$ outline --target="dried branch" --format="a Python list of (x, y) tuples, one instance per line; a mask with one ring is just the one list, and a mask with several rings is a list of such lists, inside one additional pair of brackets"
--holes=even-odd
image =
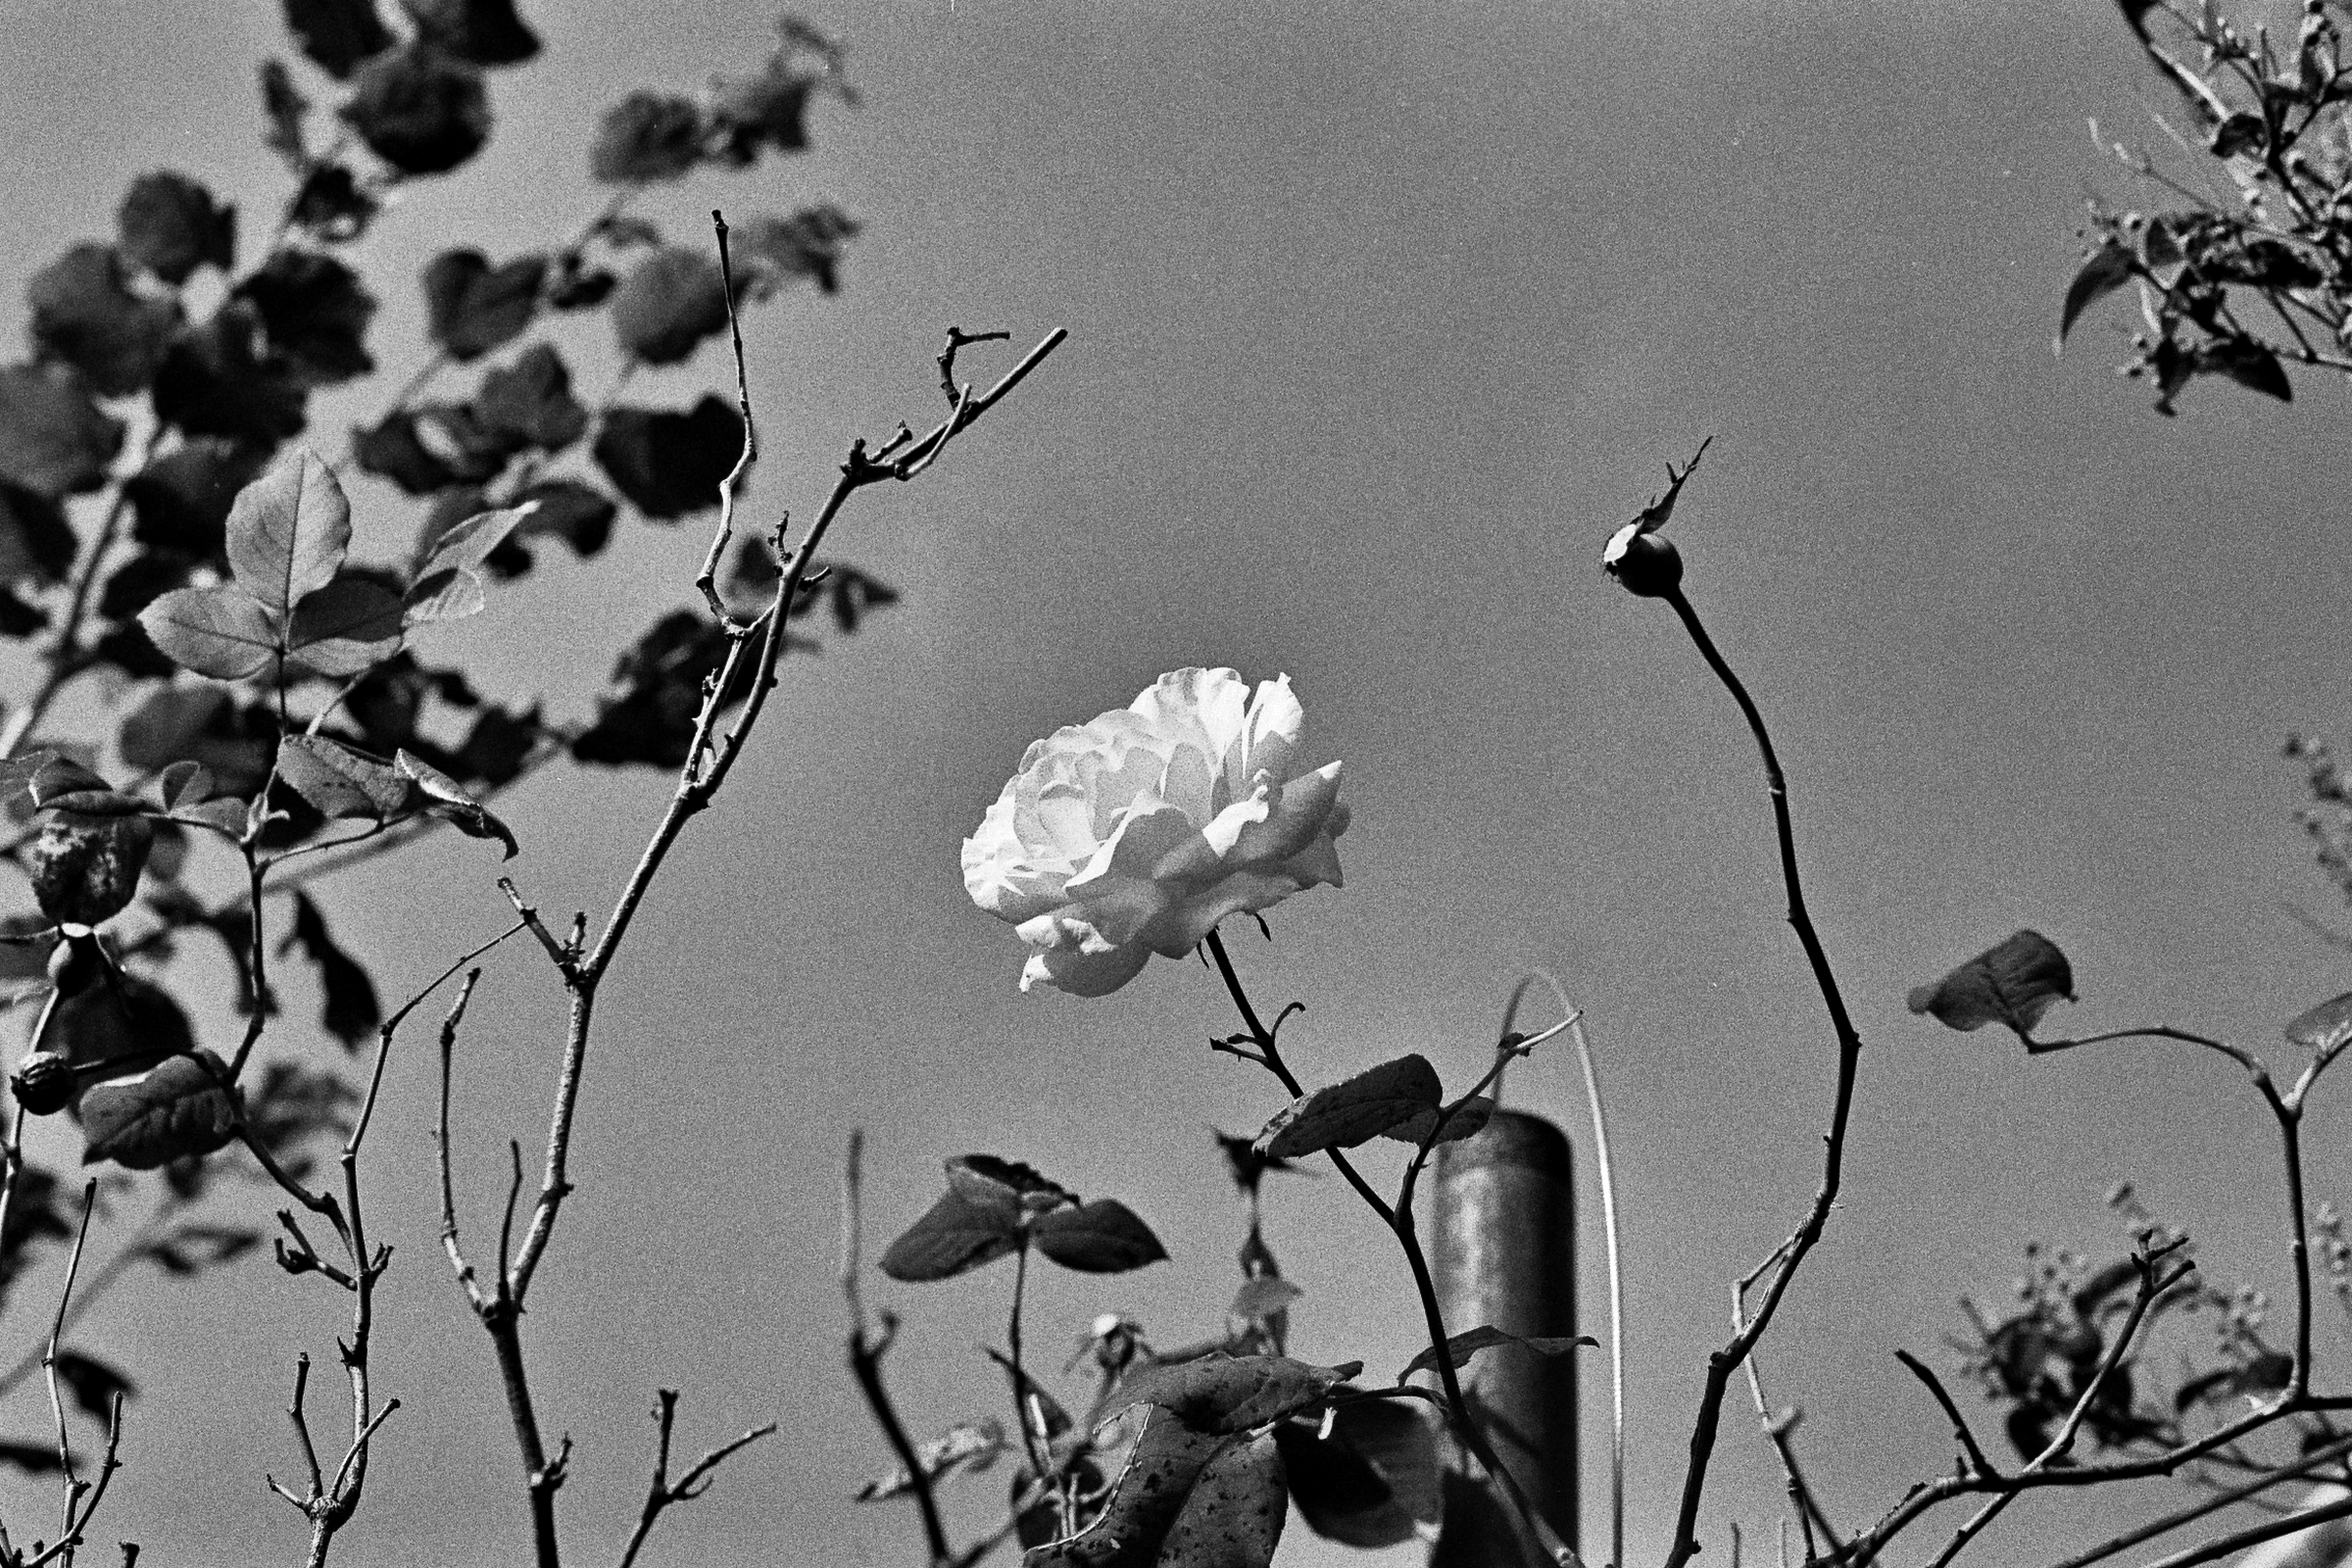
[(619, 1560), (618, 1568), (633, 1568), (638, 1553), (662, 1512), (670, 1505), (697, 1497), (708, 1490), (710, 1474), (731, 1454), (778, 1431), (778, 1424), (771, 1421), (709, 1451), (673, 1483), (666, 1477), (678, 1391), (659, 1390), (659, 1402), (653, 1414), (658, 1426), (658, 1446), (652, 1480), (639, 1519)]
[(930, 1477), (888, 1394), (881, 1376), (882, 1359), (896, 1337), (897, 1319), (885, 1311), (878, 1333), (869, 1326), (859, 1287), (861, 1229), (860, 1206), (862, 1131), (852, 1130), (846, 1160), (842, 1207), (840, 1279), (851, 1320), (847, 1348), (849, 1365), (871, 1413), (910, 1482), (908, 1488), (920, 1514), (932, 1568), (941, 1568), (955, 1561)]

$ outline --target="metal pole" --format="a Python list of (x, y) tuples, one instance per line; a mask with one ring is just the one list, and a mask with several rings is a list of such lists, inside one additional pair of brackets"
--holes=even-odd
[[(1569, 1336), (1576, 1332), (1572, 1149), (1562, 1130), (1543, 1117), (1499, 1109), (1478, 1135), (1435, 1150), (1431, 1164), (1430, 1257), (1448, 1331), (1456, 1334), (1484, 1325), (1524, 1337)], [(1494, 1448), (1539, 1509), (1570, 1544), (1579, 1541), (1576, 1356), (1544, 1356), (1513, 1345), (1482, 1350), (1465, 1370), (1465, 1384)], [(1544, 1563), (1512, 1524), (1508, 1508), (1460, 1477), (1447, 1478), (1446, 1522), (1430, 1560), (1433, 1568)]]

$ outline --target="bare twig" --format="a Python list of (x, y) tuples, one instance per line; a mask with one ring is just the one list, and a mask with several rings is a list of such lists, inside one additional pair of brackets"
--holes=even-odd
[(861, 1229), (860, 1211), (862, 1133), (854, 1129), (850, 1137), (843, 1187), (840, 1280), (851, 1320), (848, 1348), (848, 1362), (872, 1415), (909, 1480), (908, 1490), (919, 1511), (931, 1564), (938, 1568), (955, 1560), (929, 1475), (882, 1382), (882, 1359), (896, 1337), (897, 1319), (884, 1312), (879, 1333), (869, 1326), (858, 1283)]
[(64, 1321), (89, 1230), (98, 1183), (94, 1177), (85, 1184), (82, 1211), (52, 1323), (43, 1364), (54, 1417), (63, 1492), (63, 1522), (60, 1540), (75, 1535), (76, 1506), (85, 1488), (75, 1469), (61, 1394), (57, 1363)]
[(658, 1446), (652, 1481), (638, 1520), (619, 1560), (618, 1568), (633, 1568), (636, 1557), (660, 1514), (668, 1506), (697, 1497), (709, 1489), (707, 1477), (731, 1454), (778, 1431), (777, 1423), (769, 1422), (709, 1451), (673, 1483), (667, 1476), (677, 1391), (659, 1390), (659, 1403), (653, 1413), (658, 1426)]

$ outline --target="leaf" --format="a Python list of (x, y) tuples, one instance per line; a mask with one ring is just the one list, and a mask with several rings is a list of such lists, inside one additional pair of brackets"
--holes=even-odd
[(1328, 1149), (1352, 1148), (1441, 1103), (1441, 1086), (1435, 1069), (1419, 1054), (1410, 1054), (1370, 1068), (1346, 1081), (1303, 1095), (1275, 1115), (1259, 1133), (1254, 1146), (1260, 1153), (1288, 1159)]
[(639, 263), (621, 283), (611, 301), (610, 313), (618, 345), (624, 354), (656, 366), (682, 363), (707, 339), (726, 331), (728, 322), (727, 293), (717, 261), (700, 250), (674, 246), (659, 249)]
[(1932, 1013), (1949, 1028), (1965, 1032), (1998, 1021), (2030, 1042), (2032, 1030), (2055, 1000), (2074, 1000), (2071, 967), (2063, 953), (2039, 933), (2025, 928), (1932, 984), (1917, 987), (1907, 996), (1907, 1007), (1914, 1013)]
[(440, 573), (452, 571), (475, 572), (507, 537), (540, 508), (536, 501), (527, 501), (514, 507), (475, 513), (439, 535), (414, 575), (414, 582), (422, 586)]
[(337, 79), (347, 78), (359, 65), (391, 46), (396, 40), (382, 21), (373, 0), (283, 0), (284, 20), (306, 56)]
[(388, 413), (376, 425), (353, 429), (353, 455), (364, 469), (390, 479), (412, 496), (434, 495), (453, 486), (479, 484), (503, 472), (509, 459), (523, 443), (485, 426), (469, 406), (430, 405)]
[(411, 627), (465, 618), (481, 612), (487, 605), (482, 579), (472, 570), (454, 568), (438, 571), (411, 588), (403, 598), (402, 625)]
[(159, 780), (159, 793), (167, 810), (177, 810), (197, 805), (211, 798), (214, 792), (214, 780), (211, 771), (201, 761), (182, 760), (172, 763), (165, 768)]
[(1228, 1315), (1250, 1323), (1261, 1323), (1285, 1310), (1304, 1294), (1298, 1286), (1277, 1275), (1263, 1274), (1246, 1281), (1238, 1291), (1228, 1310)]
[(1300, 1420), (1286, 1421), (1272, 1430), (1281, 1450), (1292, 1498), (1307, 1526), (1321, 1536), (1364, 1550), (1399, 1544), (1420, 1535), (1442, 1517), (1442, 1466), (1433, 1425), (1415, 1408), (1396, 1400), (1364, 1399), (1332, 1406), (1327, 1433)]
[(2307, 1010), (2289, 1022), (2284, 1029), (2286, 1038), (2316, 1054), (2332, 1054), (2352, 1041), (2352, 993), (2347, 993)]
[[(1487, 1125), (1496, 1106), (1490, 1097), (1478, 1096), (1470, 1099), (1446, 1118), (1435, 1142), (1440, 1145), (1473, 1137)], [(1383, 1132), (1380, 1136), (1418, 1146), (1428, 1138), (1437, 1125), (1441, 1107), (1431, 1107)]]
[(1193, 1432), (1163, 1410), (1152, 1410), (1102, 1514), (1076, 1536), (1038, 1546), (1023, 1555), (1024, 1568), (1264, 1568), (1271, 1561), (1286, 1515), (1281, 1457), (1271, 1436), (1240, 1441)]
[(2292, 403), (2293, 397), (2291, 382), (2274, 351), (2250, 339), (2232, 338), (2210, 346), (2199, 355), (2201, 368), (2217, 372), (2247, 388), (2284, 403)]
[(134, 1076), (94, 1084), (83, 1091), (78, 1107), (86, 1140), (83, 1164), (109, 1160), (129, 1170), (150, 1169), (175, 1159), (204, 1154), (222, 1147), (233, 1136), (237, 1108), (231, 1091), (222, 1088), (227, 1065), (208, 1050), (193, 1054), (174, 1055)]
[(723, 157), (742, 168), (754, 162), (764, 148), (787, 154), (808, 148), (807, 112), (809, 100), (818, 87), (837, 84), (840, 50), (830, 39), (791, 18), (780, 24), (785, 40), (758, 74), (718, 76), (711, 86), (710, 120)]
[(520, 850), (513, 833), (498, 817), (472, 799), (455, 780), (404, 749), (395, 755), (398, 771), (413, 780), (432, 804), (425, 808), (428, 813), (450, 821), (461, 833), (472, 838), (494, 840), (504, 845), (503, 858), (513, 858)]
[(1123, 1204), (1113, 1200), (1095, 1200), (1041, 1215), (1032, 1223), (1031, 1234), (1037, 1250), (1061, 1266), (1086, 1273), (1124, 1273), (1167, 1258), (1163, 1246), (1148, 1225)]
[(588, 151), (591, 176), (602, 182), (635, 184), (676, 179), (686, 172), (701, 159), (706, 132), (701, 107), (690, 97), (640, 90), (629, 94), (605, 112)]
[(303, 171), (288, 221), (320, 240), (334, 245), (359, 239), (383, 205), (374, 188), (364, 183), (351, 168), (341, 163), (321, 162)]
[(549, 537), (562, 539), (578, 558), (587, 559), (600, 553), (609, 541), (617, 511), (615, 503), (595, 488), (570, 478), (537, 482), (515, 496), (518, 505), (535, 505), (537, 509), (485, 563), (496, 575), (513, 576), (529, 567), (532, 557), (521, 541)]
[(2230, 113), (2213, 127), (2209, 139), (2209, 150), (2218, 158), (2225, 159), (2244, 155), (2259, 156), (2269, 139), (2269, 128), (2263, 115), (2242, 110)]
[(50, 1047), (81, 1066), (122, 1060), (127, 1063), (194, 1050), (194, 1038), (187, 1015), (166, 990), (134, 974), (121, 973), (118, 984), (100, 984), (58, 1003), (47, 1041)]
[(33, 1477), (62, 1473), (62, 1462), (54, 1443), (0, 1440), (0, 1463), (14, 1466)]
[(334, 258), (312, 250), (282, 248), (233, 288), (230, 298), (253, 307), (272, 352), (304, 386), (330, 385), (369, 373), (375, 366), (365, 347), (365, 333), (378, 306), (352, 270)]
[(287, 634), (287, 650), (302, 665), (318, 674), (339, 679), (360, 674), (397, 653), (405, 635), (405, 610), (401, 598), (374, 580), (347, 574), (305, 596), (295, 608)]
[(839, 291), (839, 263), (849, 240), (860, 232), (861, 224), (834, 204), (822, 203), (804, 208), (788, 217), (762, 216), (743, 223), (734, 250), (747, 264), (752, 282), (747, 292), (756, 300), (764, 300), (785, 284), (807, 277), (828, 296)]
[[(993, 1419), (958, 1424), (942, 1434), (915, 1446), (915, 1456), (920, 1473), (933, 1484), (956, 1473), (978, 1473), (990, 1467), (996, 1459), (1013, 1447), (1001, 1424)], [(861, 1486), (855, 1495), (858, 1501), (882, 1500), (912, 1492), (914, 1477), (903, 1466), (880, 1479)]]
[[(690, 750), (706, 680), (715, 676), (723, 662), (727, 637), (708, 616), (691, 611), (674, 611), (661, 619), (616, 661), (613, 677), (621, 692), (602, 703), (595, 722), (572, 739), (571, 753), (576, 760), (615, 765), (641, 762), (662, 767), (681, 766)], [(747, 663), (739, 664), (736, 688), (720, 694), (722, 709), (748, 695)]]
[(1355, 1361), (1326, 1368), (1279, 1356), (1235, 1356), (1212, 1352), (1187, 1361), (1156, 1364), (1129, 1373), (1102, 1412), (1106, 1415), (1142, 1402), (1165, 1407), (1195, 1430), (1228, 1436), (1262, 1427), (1291, 1414), (1324, 1402), (1333, 1389), (1362, 1369)]
[(322, 997), (320, 1024), (350, 1052), (377, 1033), (382, 1017), (378, 995), (367, 970), (336, 943), (315, 901), (299, 889), (295, 892), (293, 920), (277, 951), (281, 956), (298, 948), (318, 970)]
[(113, 917), (133, 902), (154, 837), (154, 825), (143, 816), (122, 814), (94, 815), (61, 809), (46, 825), (24, 853), (34, 898), (45, 915), (57, 923), (95, 926)]
[(468, 362), (511, 341), (527, 327), (535, 313), (549, 266), (547, 256), (533, 252), (493, 267), (478, 249), (442, 251), (427, 264), (421, 275), (431, 339), (461, 363)]
[(172, 343), (156, 376), (152, 397), (158, 418), (189, 436), (217, 436), (270, 447), (300, 432), (305, 425), (307, 389), (289, 362), (271, 352), (257, 310), (250, 302), (232, 299), (224, 303), (206, 323), (184, 330)]
[(281, 739), (278, 755), (278, 777), (327, 818), (387, 821), (406, 813), (413, 802), (414, 786), (408, 777), (326, 737), (290, 734)]
[(2061, 319), (2053, 345), (2054, 352), (2061, 350), (2067, 334), (2084, 310), (2101, 298), (2130, 281), (2134, 274), (2134, 259), (2128, 249), (2111, 240), (2104, 243), (2085, 260), (2069, 285), (2062, 308)]
[(78, 541), (61, 506), (55, 500), (0, 479), (0, 583), (52, 583), (64, 580), (77, 551)]
[(174, 683), (156, 687), (124, 716), (117, 734), (117, 746), (126, 765), (147, 770), (163, 769), (184, 759), (204, 764), (212, 774), (211, 794), (241, 794), (259, 788), (276, 745), (275, 710), (257, 704), (238, 705), (230, 693), (213, 685)]
[(953, 1190), (941, 1196), (917, 1221), (892, 1242), (877, 1265), (886, 1276), (904, 1282), (918, 1283), (952, 1278), (1012, 1253), (1017, 1249), (1020, 1225), (1018, 1205), (1008, 1207), (979, 1203)]
[(415, 44), (375, 56), (359, 70), (353, 94), (338, 113), (377, 157), (405, 174), (443, 173), (470, 160), (487, 141), (491, 128), (491, 111), (479, 69), (428, 48)]
[(226, 520), (236, 493), (262, 470), (260, 452), (217, 439), (199, 438), (154, 460), (124, 483), (124, 493), (133, 509), (132, 538), (145, 548), (187, 561), (209, 561), (223, 558)]
[(292, 607), (335, 578), (345, 561), (351, 535), (349, 504), (331, 469), (306, 447), (291, 454), (238, 494), (226, 524), (225, 550), (236, 583), (275, 616), (283, 617)]
[(94, 1420), (104, 1422), (111, 1419), (117, 1399), (126, 1400), (136, 1393), (136, 1386), (128, 1376), (109, 1364), (77, 1351), (60, 1349), (55, 1358), (55, 1372), (77, 1407)]
[(80, 376), (69, 368), (24, 365), (0, 368), (0, 477), (50, 499), (102, 487), (123, 438), (124, 425), (97, 408)]
[(182, 317), (178, 303), (172, 298), (144, 296), (130, 290), (121, 256), (109, 245), (83, 242), (33, 275), (26, 287), (30, 339), (41, 358), (74, 366), (100, 395), (121, 397), (143, 389), (152, 381)]
[(359, 1092), (334, 1072), (304, 1067), (298, 1063), (280, 1060), (267, 1063), (260, 1083), (247, 1097), (244, 1121), (254, 1137), (289, 1167), (307, 1161), (302, 1149), (308, 1142), (322, 1139), (342, 1140), (349, 1133), (350, 1113), (360, 1103)]
[(265, 124), (262, 144), (280, 158), (299, 176), (312, 162), (304, 123), (312, 105), (294, 84), (291, 74), (282, 60), (272, 57), (265, 60), (258, 71)]
[(423, 41), (448, 55), (485, 67), (508, 67), (528, 61), (538, 53), (541, 44), (533, 30), (516, 16), (512, 0), (400, 0)]
[(983, 1153), (974, 1153), (951, 1157), (943, 1163), (950, 1189), (979, 1202), (1004, 1205), (1034, 1212), (1076, 1203), (1077, 1196), (1025, 1163)]
[(572, 392), (568, 369), (555, 347), (544, 343), (534, 345), (509, 365), (485, 373), (472, 405), (485, 428), (549, 454), (559, 452), (579, 439), (586, 429), (588, 413)]
[(743, 426), (735, 407), (715, 395), (707, 395), (687, 414), (623, 406), (607, 414), (592, 448), (594, 459), (625, 498), (649, 518), (671, 519), (717, 506), (717, 488), (732, 469), (743, 445)]
[(177, 287), (199, 267), (209, 264), (224, 273), (233, 270), (236, 229), (235, 207), (217, 203), (204, 184), (172, 171), (141, 175), (131, 183), (118, 209), (118, 245), (122, 255), (166, 282)]
[[(1580, 1347), (1594, 1347), (1597, 1343), (1592, 1336), (1552, 1337), (1522, 1337), (1489, 1326), (1482, 1326), (1450, 1337), (1446, 1343), (1445, 1353), (1451, 1366), (1458, 1369), (1480, 1350), (1505, 1345), (1518, 1346), (1546, 1356), (1565, 1354)], [(1435, 1370), (1439, 1352), (1432, 1348), (1425, 1348), (1408, 1363), (1398, 1376), (1399, 1383), (1418, 1372)]]
[(212, 678), (226, 681), (246, 679), (267, 668), (278, 651), (277, 629), (267, 612), (252, 596), (229, 584), (216, 587), (177, 589), (156, 598), (138, 616), (139, 624), (158, 651), (182, 667)]

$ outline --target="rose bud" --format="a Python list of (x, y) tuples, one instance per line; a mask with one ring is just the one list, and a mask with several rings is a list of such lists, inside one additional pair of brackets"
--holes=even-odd
[(24, 1110), (30, 1115), (45, 1116), (64, 1109), (75, 1096), (77, 1075), (72, 1062), (56, 1052), (35, 1052), (26, 1056), (17, 1072), (10, 1077), (10, 1085)]
[(1642, 597), (1664, 597), (1678, 586), (1683, 576), (1683, 564), (1675, 544), (1638, 521), (1623, 526), (1609, 541), (1603, 556), (1603, 568), (1630, 592)]
[(106, 972), (107, 961), (94, 934), (84, 933), (65, 936), (51, 952), (47, 963), (48, 977), (60, 995), (69, 998), (79, 996)]

